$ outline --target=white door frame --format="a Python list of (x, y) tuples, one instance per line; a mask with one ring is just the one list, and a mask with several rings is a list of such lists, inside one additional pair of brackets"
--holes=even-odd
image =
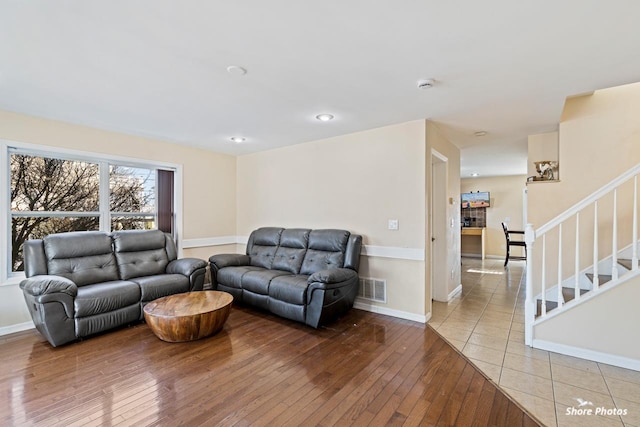
[(430, 266), (431, 298), (437, 301), (448, 301), (448, 272), (447, 215), (448, 162), (448, 158), (434, 149), (431, 149), (431, 165), (430, 212), (430, 221), (429, 236), (427, 236), (431, 246)]

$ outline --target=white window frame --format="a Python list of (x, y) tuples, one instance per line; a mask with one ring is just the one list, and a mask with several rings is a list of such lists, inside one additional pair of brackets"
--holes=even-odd
[[(20, 150), (21, 154), (90, 162), (99, 164), (101, 176), (109, 176), (109, 164), (139, 168), (158, 169), (170, 170), (174, 172), (174, 235), (179, 256), (182, 256), (182, 210), (183, 205), (182, 182), (183, 178), (182, 165), (168, 162), (82, 151), (52, 146), (48, 146), (0, 139), (0, 184), (4, 197), (0, 197), (0, 243), (3, 249), (0, 254), (4, 253), (0, 258), (0, 286), (15, 285), (25, 278), (24, 273), (20, 272), (11, 272), (10, 255), (9, 246), (11, 242), (11, 218), (9, 150), (14, 149)], [(106, 231), (110, 228), (109, 179), (101, 179), (100, 184), (100, 204), (99, 208), (100, 230)], [(47, 216), (95, 216), (96, 212), (69, 212), (59, 213), (42, 213)], [(157, 203), (157, 185), (156, 187), (156, 205)]]

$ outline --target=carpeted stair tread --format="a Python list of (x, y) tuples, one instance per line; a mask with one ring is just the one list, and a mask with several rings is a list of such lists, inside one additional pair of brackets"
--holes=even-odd
[[(610, 275), (606, 275), (600, 274), (598, 275), (599, 279), (599, 285), (602, 285), (608, 282), (612, 279), (612, 276)], [(587, 278), (593, 283), (593, 281), (594, 275), (591, 273), (586, 273)]]
[(619, 264), (626, 268), (627, 270), (631, 271), (632, 269), (632, 261), (629, 259), (619, 259), (618, 261), (618, 265)]
[[(575, 295), (575, 290), (572, 288), (563, 287), (562, 292), (565, 304), (570, 301), (574, 299)], [(547, 313), (554, 309), (558, 306), (557, 302), (553, 301), (546, 301), (546, 309)], [(542, 300), (537, 300), (537, 306), (536, 317), (540, 316), (542, 312)], [(590, 291), (585, 289), (584, 289), (580, 289), (580, 296)]]

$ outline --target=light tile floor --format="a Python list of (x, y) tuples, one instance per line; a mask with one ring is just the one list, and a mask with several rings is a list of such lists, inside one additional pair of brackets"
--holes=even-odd
[[(507, 268), (503, 267), (503, 261), (494, 259), (486, 260), (463, 258), (462, 267), (462, 292), (449, 303), (434, 302), (432, 317), (429, 323), (448, 341), (463, 353), (507, 393), (548, 426), (627, 426), (640, 427), (640, 372), (620, 368), (604, 364), (531, 348), (524, 344), (524, 304), (525, 294), (523, 277), (525, 264), (521, 261), (511, 262)], [(626, 415), (566, 415), (572, 409), (604, 408), (626, 410)], [(579, 408), (578, 398), (593, 403)]]

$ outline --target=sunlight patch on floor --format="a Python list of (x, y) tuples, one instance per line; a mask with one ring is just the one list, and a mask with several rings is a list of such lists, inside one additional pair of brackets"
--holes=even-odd
[(466, 272), (471, 273), (487, 274), (502, 275), (505, 273), (501, 271), (484, 270), (474, 269), (467, 269)]

